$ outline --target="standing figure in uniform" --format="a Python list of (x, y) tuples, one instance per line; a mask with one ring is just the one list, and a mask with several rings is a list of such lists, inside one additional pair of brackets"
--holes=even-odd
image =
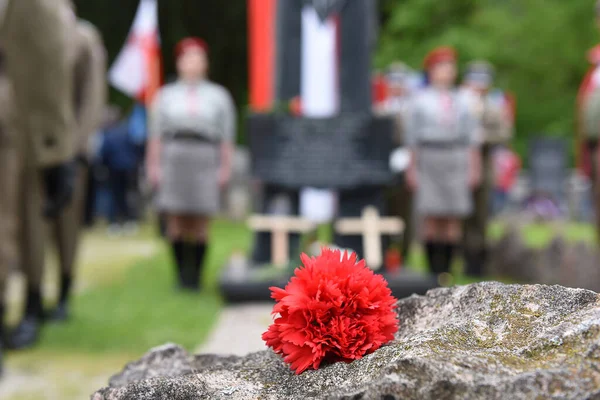
[[(600, 241), (600, 186), (598, 183), (600, 172), (600, 147), (597, 142), (600, 136), (600, 45), (597, 45), (588, 52), (588, 60), (591, 66), (587, 74), (584, 79), (579, 91), (577, 101), (578, 114), (577, 123), (577, 148), (580, 152), (578, 159), (579, 166), (583, 173), (589, 177), (592, 183), (593, 201), (596, 218), (597, 239)], [(596, 20), (598, 26), (600, 27), (600, 1), (598, 1), (595, 8)]]
[(428, 261), (431, 272), (435, 274), (449, 273), (456, 246), (462, 236), (462, 219), (472, 212), (471, 189), (479, 183), (480, 169), (480, 154), (477, 122), (470, 109), (468, 100), (454, 89), (457, 72), (455, 49), (448, 47), (440, 47), (428, 54), (423, 64), (427, 72), (428, 86), (415, 95), (412, 107), (408, 138), (412, 151), (412, 157), (407, 176), (409, 185), (416, 191), (416, 206), (419, 214), (424, 218), (423, 231)]
[(185, 38), (176, 47), (178, 79), (175, 83), (164, 86), (157, 96), (150, 115), (150, 138), (147, 160), (148, 175), (152, 183), (158, 187), (158, 209), (166, 214), (168, 235), (174, 252), (180, 288), (198, 290), (206, 252), (206, 244), (210, 219), (220, 211), (220, 191), (230, 178), (236, 116), (234, 103), (227, 90), (207, 79), (208, 63), (207, 45), (200, 38)]
[(18, 175), (17, 212), (19, 253), (20, 263), (27, 279), (25, 315), (15, 330), (9, 337), (7, 345), (13, 348), (23, 348), (31, 345), (36, 341), (43, 318), (41, 284), (44, 262), (43, 216), (54, 218), (70, 203), (73, 190), (73, 132), (74, 120), (72, 103), (73, 89), (71, 43), (75, 21), (65, 0), (5, 0), (0, 3), (0, 29), (5, 50), (8, 77), (13, 85), (16, 111), (17, 133), (15, 143), (18, 155)]
[(466, 274), (473, 276), (481, 276), (486, 260), (486, 235), (490, 210), (491, 192), (493, 185), (493, 175), (492, 154), (495, 146), (506, 143), (512, 135), (512, 125), (504, 95), (501, 91), (492, 90), (494, 75), (493, 67), (487, 61), (474, 61), (468, 65), (462, 87), (462, 94), (472, 99), (472, 112), (479, 122), (480, 136), (482, 138), (481, 153), (482, 177), (481, 184), (473, 189), (474, 212), (466, 219), (464, 229), (463, 250)]
[(7, 77), (4, 56), (4, 51), (0, 49), (0, 187), (4, 188), (0, 199), (0, 319), (0, 367), (0, 376), (2, 371), (2, 339), (5, 334), (3, 327), (5, 297), (8, 278), (15, 261), (15, 249), (16, 243), (14, 230), (16, 222), (16, 183), (15, 179), (17, 164), (17, 150), (15, 144), (13, 96), (11, 84)]
[(77, 122), (75, 129), (76, 173), (75, 190), (72, 204), (66, 209), (53, 221), (53, 234), (57, 247), (60, 267), (59, 292), (58, 305), (50, 317), (56, 321), (62, 321), (68, 318), (68, 300), (71, 290), (78, 245), (84, 213), (88, 168), (90, 163), (89, 142), (91, 135), (100, 127), (107, 97), (106, 70), (106, 53), (100, 33), (95, 26), (84, 20), (78, 20), (76, 34), (73, 43), (76, 49), (74, 64), (74, 84), (75, 94), (74, 99), (75, 115)]
[[(395, 142), (397, 146), (405, 147), (407, 143), (406, 134), (406, 129), (407, 121), (410, 115), (410, 94), (408, 81), (410, 77), (410, 69), (403, 63), (397, 62), (390, 65), (386, 74), (387, 94), (387, 99), (377, 106), (375, 110), (377, 114), (390, 116), (394, 118), (395, 126)], [(406, 175), (404, 172), (401, 177), (401, 182), (392, 189), (390, 195), (389, 209), (392, 215), (396, 215), (403, 219), (405, 226), (401, 251), (402, 256), (405, 260), (408, 258), (414, 232), (413, 215), (413, 194), (406, 182)]]

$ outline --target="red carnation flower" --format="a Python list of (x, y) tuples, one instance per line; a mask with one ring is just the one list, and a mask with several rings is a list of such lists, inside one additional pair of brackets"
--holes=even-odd
[(375, 274), (365, 264), (364, 259), (357, 263), (356, 255), (324, 248), (320, 256), (312, 258), (302, 253), (301, 258), (304, 266), (296, 269), (295, 274), (284, 289), (271, 287), (272, 297), (277, 301), (272, 313), (278, 315), (274, 322), (262, 336), (263, 340), (278, 354), (282, 354), (285, 360), (298, 375), (309, 368), (318, 369), (322, 362), (353, 361), (371, 353), (393, 339), (398, 327), (397, 315), (395, 311), (396, 301), (382, 276)]

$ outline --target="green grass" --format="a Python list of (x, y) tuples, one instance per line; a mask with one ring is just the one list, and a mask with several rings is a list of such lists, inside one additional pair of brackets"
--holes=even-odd
[[(559, 236), (563, 237), (569, 242), (582, 241), (588, 243), (595, 243), (596, 237), (594, 226), (589, 224), (556, 222), (542, 223), (541, 222), (528, 224), (520, 228), (520, 233), (526, 245), (533, 248), (541, 248), (550, 244), (553, 239)], [(410, 269), (425, 273), (427, 270), (427, 263), (423, 252), (420, 246), (416, 245), (412, 250), (407, 264)], [(478, 279), (463, 275), (463, 261), (458, 256), (454, 263), (453, 268), (454, 284), (462, 285), (477, 282)], [(499, 240), (504, 234), (506, 230), (506, 225), (501, 222), (495, 222), (489, 225), (489, 236), (491, 240)], [(508, 283), (516, 283), (510, 279), (499, 277), (487, 277), (487, 279), (492, 279)]]
[[(167, 245), (160, 243), (155, 255), (141, 259), (118, 275), (116, 280), (93, 286), (75, 298), (73, 305), (73, 319), (69, 323), (58, 326), (49, 326), (46, 330), (41, 344), (44, 349), (63, 349), (70, 352), (143, 352), (151, 347), (169, 342), (175, 342), (191, 350), (203, 341), (215, 322), (222, 304), (216, 284), (218, 272), (232, 251), (248, 249), (250, 242), (249, 232), (240, 224), (218, 221), (212, 227), (212, 240), (207, 262), (206, 287), (200, 294), (182, 293), (175, 290), (171, 257)], [(101, 267), (101, 260), (94, 260), (96, 264)]]
[[(570, 223), (540, 222), (526, 225), (521, 228), (520, 232), (523, 239), (527, 245), (533, 248), (540, 248), (546, 246), (556, 237), (561, 236), (570, 241), (583, 241), (587, 243), (594, 243), (596, 239), (595, 229), (592, 224)], [(490, 236), (493, 240), (501, 239), (507, 227), (499, 221), (490, 225)]]
[[(147, 231), (135, 242), (128, 243), (120, 240), (101, 238), (102, 234), (93, 233), (87, 246), (96, 250), (87, 254), (81, 274), (87, 288), (75, 298), (73, 305), (73, 319), (66, 324), (57, 326), (49, 325), (44, 334), (41, 347), (46, 350), (63, 350), (71, 352), (91, 352), (140, 353), (151, 347), (167, 342), (176, 342), (192, 350), (204, 340), (216, 320), (223, 305), (216, 284), (221, 267), (232, 252), (250, 250), (251, 234), (243, 223), (229, 222), (221, 220), (214, 223), (211, 230), (211, 242), (206, 273), (206, 288), (199, 295), (176, 292), (173, 278), (173, 268), (168, 247)], [(594, 232), (592, 227), (584, 225), (572, 225), (533, 224), (524, 227), (522, 233), (527, 243), (533, 246), (540, 246), (549, 242), (556, 234), (562, 234), (570, 240), (593, 240)], [(426, 272), (426, 263), (422, 252), (417, 245), (408, 261), (410, 268), (422, 272)], [(136, 243), (152, 243), (153, 255), (139, 255), (135, 257), (125, 251)], [(454, 267), (456, 283), (461, 284), (473, 282), (461, 274), (462, 262), (458, 259)], [(501, 224), (495, 224), (490, 227), (490, 233), (493, 238), (499, 238), (505, 229)], [(318, 235), (323, 239), (331, 235), (326, 226), (322, 227)]]
[[(249, 251), (252, 235), (243, 224), (220, 220), (213, 224), (211, 232), (212, 241), (207, 264), (206, 279), (207, 287), (199, 294), (180, 293), (175, 290), (169, 248), (163, 243), (155, 245), (156, 250), (153, 256), (138, 257), (131, 267), (119, 265), (119, 257), (131, 263), (131, 256), (127, 258), (116, 251), (112, 255), (111, 246), (123, 248), (125, 244), (117, 242), (96, 244), (104, 254), (95, 252), (92, 260), (86, 260), (83, 274), (90, 287), (77, 297), (73, 305), (74, 320), (62, 326), (49, 326), (44, 333), (42, 347), (51, 350), (62, 349), (74, 352), (143, 352), (149, 348), (169, 341), (178, 343), (191, 350), (204, 340), (214, 323), (223, 304), (220, 298), (216, 284), (221, 266), (233, 251)], [(535, 247), (545, 245), (556, 235), (562, 234), (569, 240), (593, 240), (594, 232), (591, 226), (572, 224), (533, 224), (523, 227), (522, 234), (528, 244)], [(415, 247), (408, 262), (409, 268), (422, 272), (426, 272), (426, 262), (419, 246)], [(462, 263), (458, 258), (454, 267), (456, 283), (462, 284), (474, 281), (461, 275)], [(493, 224), (490, 228), (491, 238), (499, 238), (505, 230), (501, 224)], [(320, 227), (319, 238), (325, 239), (331, 236), (328, 226)], [(158, 241), (146, 236), (145, 241)], [(153, 234), (146, 231), (145, 236)], [(97, 276), (98, 284), (93, 282)]]

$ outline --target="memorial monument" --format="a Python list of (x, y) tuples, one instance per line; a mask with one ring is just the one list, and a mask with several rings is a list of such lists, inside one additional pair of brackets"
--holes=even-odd
[[(394, 179), (388, 161), (394, 146), (393, 139), (394, 123), (391, 118), (376, 117), (372, 111), (372, 81), (371, 58), (377, 39), (377, 1), (370, 0), (249, 0), (251, 108), (247, 121), (247, 128), (253, 176), (262, 183), (263, 203), (249, 223), (255, 234), (254, 248), (248, 263), (246, 279), (226, 268), (221, 281), (221, 288), (227, 300), (256, 300), (269, 297), (268, 286), (285, 283), (295, 265), (284, 265), (287, 260), (296, 260), (300, 252), (301, 234), (310, 232), (319, 223), (307, 215), (299, 215), (306, 190), (318, 193), (318, 198), (336, 200), (335, 215), (325, 216), (325, 223), (337, 220), (334, 239), (335, 246), (354, 250), (362, 259), (368, 246), (371, 259), (382, 260), (387, 237), (381, 234), (400, 234), (402, 221), (392, 222), (378, 219), (386, 215), (384, 188)], [(435, 279), (410, 276), (402, 280), (395, 294), (400, 297), (425, 291), (435, 285)], [(358, 224), (364, 212), (371, 215), (371, 224)], [(234, 275), (238, 277), (237, 283), (228, 278)]]
[(538, 137), (531, 141), (529, 147), (529, 157), (531, 190), (534, 195), (539, 194), (544, 195), (554, 201), (558, 205), (565, 205), (566, 201), (566, 191), (568, 171), (567, 145), (566, 141), (558, 138), (550, 138)]

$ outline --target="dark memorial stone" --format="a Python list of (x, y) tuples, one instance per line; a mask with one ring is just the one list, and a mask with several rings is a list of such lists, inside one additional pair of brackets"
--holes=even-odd
[(395, 129), (391, 118), (380, 118), (364, 113), (352, 113), (324, 119), (298, 118), (289, 115), (267, 114), (254, 114), (249, 116), (248, 121), (249, 143), (252, 156), (253, 175), (264, 183), (292, 189), (308, 187), (339, 189), (351, 189), (363, 186), (383, 186), (392, 181), (394, 177), (389, 167), (389, 158), (394, 145), (392, 136)]
[(567, 176), (567, 145), (565, 141), (561, 139), (547, 138), (540, 138), (533, 141), (530, 146), (529, 153), (529, 164), (531, 185), (531, 189), (533, 193), (550, 195), (556, 201), (562, 202), (565, 197), (565, 180)]
[[(249, 266), (242, 272), (236, 272), (236, 268), (231, 264), (225, 266), (219, 286), (224, 300), (229, 303), (234, 303), (264, 301), (272, 301), (270, 287), (285, 287), (292, 276), (294, 268), (298, 266), (292, 263), (288, 268), (281, 270), (274, 270), (266, 271), (262, 268)], [(425, 275), (404, 269), (396, 273), (383, 273), (393, 296), (399, 299), (408, 297), (413, 294), (424, 295), (428, 290), (438, 287), (438, 282), (436, 277), (432, 275)]]
[(348, 0), (305, 0), (305, 2), (313, 5), (319, 17), (324, 22), (330, 15), (340, 11), (345, 5)]

